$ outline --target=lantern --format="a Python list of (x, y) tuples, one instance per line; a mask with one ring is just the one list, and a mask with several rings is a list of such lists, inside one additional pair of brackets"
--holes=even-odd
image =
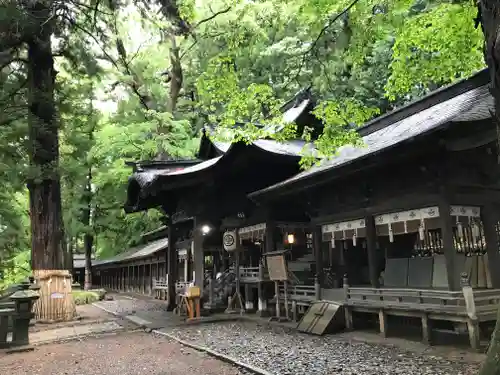
[(226, 231), (223, 235), (223, 245), (225, 250), (229, 252), (234, 252), (237, 248), (237, 243), (236, 239), (238, 234), (234, 231)]

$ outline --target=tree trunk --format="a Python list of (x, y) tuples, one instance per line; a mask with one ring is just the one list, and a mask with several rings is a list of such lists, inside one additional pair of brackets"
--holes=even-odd
[(82, 220), (85, 227), (84, 241), (85, 257), (85, 274), (84, 289), (88, 290), (92, 289), (92, 253), (94, 238), (91, 228), (91, 212), (92, 194), (91, 187), (92, 175), (92, 171), (89, 166), (87, 181), (83, 197), (84, 201), (83, 220)]
[(170, 70), (171, 77), (169, 95), (167, 110), (173, 115), (177, 107), (178, 100), (180, 92), (182, 88), (183, 80), (183, 74), (181, 62), (179, 52), (179, 47), (177, 46), (176, 39), (175, 35), (170, 34), (169, 38), (171, 43), (170, 51), (169, 53), (170, 57), (171, 71)]
[(51, 43), (52, 27), (52, 3), (48, 1), (38, 1), (28, 9), (32, 22), (39, 22), (39, 31), (27, 40), (28, 52), (29, 122), (30, 164), (35, 174), (28, 183), (30, 206), (32, 253), (31, 260), (34, 277), (40, 285), (40, 297), (35, 307), (36, 318), (46, 321), (73, 319), (74, 315), (74, 305), (71, 293), (71, 276), (66, 269), (66, 263), (61, 205), (61, 188), (58, 170), (59, 151), (58, 124), (54, 99), (54, 86), (55, 74)]
[[(495, 110), (493, 116), (493, 120), (497, 128), (497, 150), (499, 163), (500, 165), (500, 147), (498, 147), (500, 139), (499, 124), (500, 126), (500, 2), (497, 0), (479, 0), (478, 5), (479, 9), (478, 20), (481, 24), (482, 29), (485, 37), (485, 59), (489, 69), (491, 80), (491, 85), (490, 92), (494, 98), (495, 106)], [(498, 310), (496, 325), (489, 345), (486, 359), (483, 363), (478, 375), (500, 375), (500, 309)]]

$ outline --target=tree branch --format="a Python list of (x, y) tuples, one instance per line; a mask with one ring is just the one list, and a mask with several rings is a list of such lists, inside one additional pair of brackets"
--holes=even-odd
[(322, 28), (315, 39), (307, 50), (302, 54), (302, 58), (297, 71), (296, 75), (288, 81), (284, 88), (286, 89), (291, 82), (297, 79), (301, 72), (305, 64), (308, 57), (316, 48), (318, 43), (327, 30), (341, 17), (345, 14), (361, 0), (353, 0), (347, 7), (328, 21), (326, 25)]
[(225, 9), (215, 12), (211, 9), (210, 4), (209, 7), (212, 12), (212, 15), (196, 23), (193, 27), (193, 29), (197, 28), (198, 27), (204, 23), (208, 22), (212, 20), (218, 16), (222, 14), (228, 13), (233, 8), (230, 6)]

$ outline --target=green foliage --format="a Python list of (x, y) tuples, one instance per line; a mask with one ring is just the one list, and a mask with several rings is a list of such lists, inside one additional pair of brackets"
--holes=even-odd
[(473, 73), (484, 67), (483, 56), (483, 36), (480, 30), (474, 28), (474, 23), (470, 21), (477, 15), (477, 8), (474, 1), (470, 1), (463, 4), (444, 3), (434, 6), (429, 5), (419, 14), (407, 20), (398, 32), (396, 41), (393, 48), (393, 59), (390, 65), (391, 75), (386, 87), (387, 94), (392, 101), (399, 95), (403, 95), (412, 91), (415, 86), (428, 87), (432, 85), (440, 85), (468, 77)]
[[(438, 87), (467, 76), (483, 67), (481, 32), (474, 28), (475, 2), (471, 0), (365, 0), (342, 12), (353, 0), (295, 0), (286, 2), (275, 0), (248, 1), (218, 0), (209, 2), (177, 1), (177, 14), (165, 14), (157, 2), (134, 2), (125, 7), (83, 0), (63, 9), (65, 2), (54, 2), (54, 23), (54, 50), (57, 74), (55, 98), (60, 128), (60, 167), (65, 238), (71, 251), (84, 252), (84, 234), (92, 235), (94, 251), (101, 257), (107, 257), (126, 250), (138, 240), (141, 233), (158, 228), (160, 214), (157, 210), (126, 216), (122, 208), (126, 195), (126, 186), (131, 170), (124, 162), (151, 159), (161, 150), (170, 158), (193, 158), (199, 143), (200, 129), (205, 125), (215, 126), (214, 137), (232, 142), (249, 142), (262, 137), (284, 140), (297, 137), (312, 142), (309, 129), (298, 135), (295, 124), (282, 124), (279, 108), (299, 90), (310, 86), (319, 103), (313, 113), (325, 124), (324, 132), (314, 143), (318, 152), (313, 154), (305, 147), (302, 165), (305, 169), (316, 163), (316, 156), (333, 157), (345, 143), (364, 147), (355, 130), (370, 119), (415, 99)], [(0, 258), (6, 281), (13, 282), (25, 274), (19, 268), (28, 265), (29, 221), (26, 178), (40, 172), (29, 170), (26, 74), (24, 44), (11, 49), (14, 28), (28, 32), (30, 24), (15, 1), (0, 5), (0, 198)], [(170, 112), (172, 80), (181, 78), (182, 82), (174, 113)], [(192, 29), (181, 37), (169, 35), (173, 25), (179, 26), (179, 18)], [(181, 67), (180, 78), (173, 75), (174, 61)], [(178, 48), (179, 61), (172, 60), (174, 47)], [(4, 56), (13, 59), (5, 65)]]
[(31, 270), (30, 265), (31, 255), (30, 250), (26, 249), (9, 259), (3, 261), (1, 265), (3, 274), (0, 280), (0, 291), (8, 287), (9, 285), (21, 282), (23, 280), (31, 274)]
[(72, 291), (72, 294), (75, 305), (81, 305), (90, 304), (99, 301), (101, 298), (99, 293), (95, 291), (82, 291), (74, 290), (76, 291)]

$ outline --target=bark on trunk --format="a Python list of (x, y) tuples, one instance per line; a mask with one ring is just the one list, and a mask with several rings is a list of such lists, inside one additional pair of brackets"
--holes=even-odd
[[(495, 106), (495, 110), (493, 114), (493, 120), (497, 127), (497, 152), (499, 156), (499, 165), (500, 163), (500, 147), (498, 147), (500, 139), (499, 135), (500, 115), (500, 2), (497, 0), (479, 0), (478, 5), (479, 9), (478, 20), (481, 24), (482, 29), (485, 37), (485, 59), (489, 69), (491, 80), (491, 87), (490, 92), (494, 98)], [(481, 367), (478, 375), (500, 375), (500, 309), (499, 309), (495, 328), (491, 338), (486, 358)]]
[(32, 3), (28, 10), (31, 22), (38, 22), (38, 30), (25, 41), (28, 47), (29, 117), (30, 166), (34, 169), (35, 176), (28, 181), (30, 204), (32, 254), (31, 258), (33, 273), (40, 286), (40, 297), (34, 309), (37, 319), (44, 321), (71, 320), (75, 314), (75, 308), (71, 292), (71, 277), (66, 269), (68, 265), (64, 238), (61, 205), (61, 188), (58, 170), (59, 153), (58, 124), (54, 99), (54, 87), (55, 73), (51, 42), (54, 18), (52, 13), (53, 3), (47, 0)]
[(90, 167), (88, 170), (88, 177), (83, 198), (85, 207), (83, 213), (83, 224), (85, 225), (86, 229), (84, 236), (85, 262), (85, 274), (84, 289), (89, 291), (92, 287), (92, 251), (94, 239), (93, 233), (91, 231), (91, 213), (92, 193), (91, 188), (92, 172)]
[(170, 56), (171, 72), (171, 76), (168, 105), (167, 104), (167, 109), (170, 113), (174, 114), (175, 110), (176, 110), (179, 96), (182, 86), (183, 82), (183, 75), (181, 62), (179, 52), (179, 48), (176, 42), (175, 35), (171, 34), (170, 37), (171, 46), (169, 54)]
[[(63, 244), (60, 177), (58, 171), (59, 150), (58, 139), (58, 125), (54, 97), (54, 86), (55, 74), (51, 43), (51, 25), (48, 21), (41, 29), (28, 43), (29, 95), (29, 118), (30, 160), (37, 176), (29, 181), (30, 204), (32, 239), (32, 269), (65, 269)], [(33, 18), (42, 20), (47, 19), (51, 16), (50, 8), (43, 2), (38, 2), (33, 8)]]

